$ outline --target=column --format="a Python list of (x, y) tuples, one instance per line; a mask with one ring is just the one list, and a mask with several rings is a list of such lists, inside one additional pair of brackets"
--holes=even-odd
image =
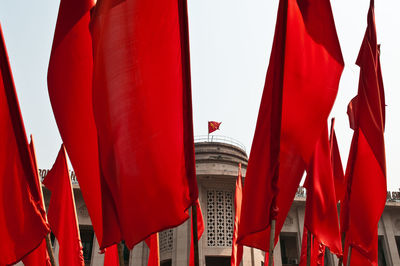
[(100, 253), (99, 245), (97, 240), (96, 235), (94, 235), (93, 240), (92, 249), (91, 262), (91, 266), (102, 265), (103, 265), (104, 261), (104, 254), (100, 254), (99, 251)]
[(175, 266), (187, 266), (189, 261), (190, 243), (190, 232), (191, 232), (190, 228), (191, 220), (189, 219), (186, 221), (181, 225), (176, 228), (174, 234), (174, 245), (172, 253), (172, 265)]
[(142, 241), (133, 248), (130, 252), (129, 262), (129, 266), (145, 266), (147, 265), (148, 253), (148, 249), (145, 243)]
[(390, 213), (386, 211), (382, 214), (381, 221), (383, 226), (384, 236), (384, 247), (386, 250), (385, 254), (389, 255), (386, 258), (387, 265), (400, 265), (400, 260), (395, 239), (395, 236), (392, 222)]

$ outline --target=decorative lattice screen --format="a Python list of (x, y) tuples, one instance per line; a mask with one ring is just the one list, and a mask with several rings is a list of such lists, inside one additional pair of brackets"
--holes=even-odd
[(159, 237), (160, 253), (171, 251), (172, 251), (173, 247), (173, 229), (168, 229), (159, 233)]
[(208, 190), (207, 193), (207, 245), (211, 247), (228, 247), (232, 246), (233, 228), (234, 219), (233, 200), (233, 191), (217, 190)]

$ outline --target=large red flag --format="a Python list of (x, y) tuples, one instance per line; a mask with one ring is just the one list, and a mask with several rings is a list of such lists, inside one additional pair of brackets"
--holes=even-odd
[[(187, 11), (186, 0), (105, 0), (98, 3), (92, 14), (91, 29), (93, 44), (93, 110), (99, 143), (100, 173), (104, 181), (103, 185), (109, 190), (118, 218), (118, 225), (126, 245), (130, 248), (154, 233), (180, 224), (188, 218), (188, 208), (193, 205), (198, 197), (197, 183), (195, 173), (189, 52)], [(121, 237), (117, 235), (109, 241), (103, 240), (102, 247), (120, 241)]]
[(240, 218), (242, 199), (242, 183), (241, 164), (239, 164), (238, 177), (237, 176), (235, 195), (235, 199), (234, 203), (235, 207), (235, 212), (234, 229), (233, 234), (232, 249), (231, 262), (231, 266), (239, 266), (242, 259), (243, 253), (243, 246), (239, 244), (237, 244), (237, 240), (238, 228), (240, 222)]
[(160, 264), (159, 245), (159, 238), (158, 233), (154, 233), (156, 234), (153, 234), (145, 240), (146, 243), (150, 250), (149, 254), (148, 263), (147, 265), (150, 266), (159, 266)]
[(75, 204), (71, 182), (68, 170), (64, 145), (62, 145), (56, 160), (52, 168), (46, 176), (43, 182), (46, 187), (51, 191), (51, 196), (48, 211), (48, 219), (51, 229), (58, 241), (60, 247), (59, 252), (59, 265), (74, 266), (80, 265), (84, 266), (83, 254), (75, 208)]
[(41, 215), (42, 207), (39, 202), (40, 196), (37, 190), (37, 183), (35, 169), (30, 153), (27, 139), (16, 92), (12, 75), (5, 43), (0, 24), (0, 212), (2, 215), (0, 217), (0, 265), (6, 265), (15, 263), (41, 244), (45, 236), (49, 231), (48, 225)]
[(296, 192), (305, 168), (309, 163), (317, 141), (321, 134), (336, 96), (340, 77), (344, 65), (332, 14), (329, 0), (281, 0), (279, 6), (274, 41), (255, 133), (248, 165), (244, 189), (241, 219), (239, 226), (238, 242), (244, 245), (255, 247), (266, 251), (269, 247), (270, 221), (276, 218), (275, 244)]
[[(25, 266), (50, 266), (51, 264), (50, 258), (48, 254), (46, 240), (44, 239), (38, 247), (22, 260)], [(36, 156), (33, 139), (31, 134), (31, 141), (29, 144), (30, 152), (33, 162), (35, 168), (36, 180), (36, 184), (37, 194), (41, 197), (38, 200), (40, 205), (42, 206), (41, 211), (42, 216), (45, 221), (47, 218), (44, 207), (44, 203), (43, 201), (41, 184), (39, 179), (37, 163)]]
[(104, 265), (102, 266), (119, 266), (119, 257), (117, 244), (114, 244), (114, 245), (107, 247), (104, 254)]
[(330, 249), (334, 253), (341, 257), (342, 253), (342, 249), (336, 200), (333, 173), (331, 162), (330, 149), (328, 137), (328, 128), (326, 123), (325, 127), (319, 139), (316, 144), (314, 153), (310, 164), (307, 170), (307, 177), (304, 185), (307, 189), (307, 195), (305, 216), (304, 227), (311, 232), (313, 236), (317, 241)]
[[(197, 230), (197, 237), (198, 241), (199, 241), (205, 229), (204, 223), (203, 221), (203, 217), (200, 205), (199, 200), (197, 200), (194, 206), (195, 206), (197, 214), (197, 224), (196, 222)], [(193, 231), (193, 216), (192, 214), (191, 223), (191, 236), (190, 234), (191, 240), (190, 250), (189, 259), (189, 266), (194, 266), (195, 264), (194, 250)]]
[(345, 177), (341, 160), (338, 144), (334, 128), (334, 118), (332, 118), (331, 125), (330, 136), (330, 140), (331, 160), (333, 172), (334, 180), (335, 187), (336, 201), (340, 201), (342, 202), (344, 198), (346, 187)]
[[(92, 101), (92, 68), (93, 62), (91, 39), (89, 30), (90, 10), (94, 5), (95, 0), (61, 0), (48, 71), (48, 89), (54, 115), (63, 141), (76, 174), (85, 203), (89, 212), (96, 236), (99, 242), (117, 243), (120, 238), (120, 232), (118, 228), (116, 215), (113, 204), (106, 187), (102, 187), (99, 170), (97, 134), (93, 116)], [(106, 239), (103, 239), (103, 228), (107, 228)]]
[[(368, 13), (368, 25), (356, 63), (360, 68), (360, 75), (358, 93), (356, 98), (352, 100), (350, 114), (354, 131), (346, 172), (346, 177), (348, 181), (347, 192), (343, 208), (342, 223), (342, 230), (346, 237), (346, 243), (367, 259), (373, 264), (377, 263), (377, 237), (378, 223), (384, 209), (386, 201), (386, 163), (385, 158), (384, 135), (385, 110), (384, 91), (380, 68), (379, 49), (377, 45), (374, 12), (374, 2), (371, 1)], [(369, 193), (372, 188), (374, 193)]]

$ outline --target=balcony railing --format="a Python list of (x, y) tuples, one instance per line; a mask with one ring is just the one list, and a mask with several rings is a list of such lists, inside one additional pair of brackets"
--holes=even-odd
[[(235, 140), (227, 137), (219, 136), (214, 136), (214, 140), (212, 141), (217, 142), (221, 142), (235, 145), (245, 150), (245, 146), (241, 144)], [(389, 202), (400, 202), (400, 190), (398, 191), (387, 191), (387, 197), (386, 201)], [(306, 198), (306, 190), (304, 187), (300, 186), (297, 191), (296, 193), (296, 197), (301, 198)], [(78, 181), (74, 171), (70, 170), (69, 169), (69, 173), (71, 178), (71, 183), (75, 185), (78, 185)], [(43, 180), (48, 173), (50, 169), (39, 169), (39, 175), (42, 182)], [(207, 140), (207, 136), (201, 136), (199, 137), (195, 137), (195, 142), (206, 142)], [(215, 138), (216, 137), (223, 137), (221, 138)]]
[(196, 143), (203, 142), (216, 142), (230, 144), (236, 146), (240, 148), (244, 151), (246, 152), (246, 147), (240, 142), (230, 137), (218, 135), (203, 135), (199, 136), (195, 136), (194, 138), (194, 142)]
[[(47, 174), (48, 174), (49, 170), (50, 169), (39, 169), (39, 175), (42, 182)], [(78, 184), (78, 182), (74, 171), (70, 170), (69, 169), (69, 174), (71, 178), (71, 183), (74, 184)]]

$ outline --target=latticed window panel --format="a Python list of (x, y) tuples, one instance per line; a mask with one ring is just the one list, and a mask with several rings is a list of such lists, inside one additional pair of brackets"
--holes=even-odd
[(208, 190), (207, 193), (207, 246), (214, 247), (228, 247), (232, 246), (233, 229), (234, 219), (233, 196), (233, 192), (224, 190)]
[(168, 229), (159, 233), (159, 239), (160, 253), (173, 251), (172, 250), (173, 248), (173, 229)]

